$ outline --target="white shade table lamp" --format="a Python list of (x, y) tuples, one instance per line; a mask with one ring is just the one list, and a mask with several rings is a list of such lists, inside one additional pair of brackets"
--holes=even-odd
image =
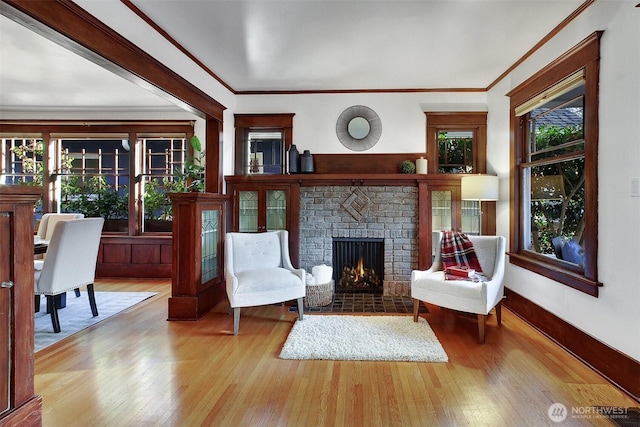
[(478, 201), (479, 205), (479, 234), (482, 235), (482, 214), (481, 201), (498, 201), (499, 188), (498, 183), (499, 181), (497, 176), (481, 174), (464, 176), (461, 179), (461, 200)]

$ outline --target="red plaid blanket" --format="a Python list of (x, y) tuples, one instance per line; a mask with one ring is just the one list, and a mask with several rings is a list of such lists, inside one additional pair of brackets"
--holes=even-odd
[(453, 231), (444, 231), (441, 246), (441, 258), (443, 270), (447, 271), (447, 268), (459, 266), (464, 266), (475, 270), (476, 274), (474, 277), (464, 278), (457, 276), (445, 274), (446, 280), (472, 280), (477, 281), (482, 279), (486, 280), (482, 274), (482, 270), (476, 254), (473, 247), (473, 244), (465, 233)]

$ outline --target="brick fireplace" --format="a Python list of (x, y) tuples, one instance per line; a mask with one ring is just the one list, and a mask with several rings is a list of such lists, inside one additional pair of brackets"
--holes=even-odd
[(383, 295), (404, 296), (410, 295), (410, 277), (412, 269), (417, 268), (418, 262), (417, 226), (418, 222), (418, 189), (414, 186), (349, 186), (333, 185), (301, 187), (300, 195), (300, 266), (308, 271), (315, 265), (323, 264), (333, 265), (333, 241), (338, 238), (363, 239), (382, 239), (384, 244), (384, 259)]

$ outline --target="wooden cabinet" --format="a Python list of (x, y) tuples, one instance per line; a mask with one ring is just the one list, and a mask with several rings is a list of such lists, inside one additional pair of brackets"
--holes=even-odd
[(0, 186), (0, 352), (0, 379), (0, 425), (41, 426), (41, 398), (35, 395), (34, 388), (34, 302), (33, 237), (34, 233), (33, 220), (34, 204), (44, 192), (41, 187)]
[(227, 176), (227, 193), (232, 196), (229, 231), (250, 232), (259, 232), (285, 230), (289, 231), (290, 239), (290, 254), (292, 262), (297, 265), (299, 257), (299, 194), (300, 184), (289, 179), (282, 182), (282, 176), (269, 175), (271, 176)]
[(234, 230), (242, 232), (256, 232), (286, 230), (288, 229), (291, 210), (290, 206), (291, 202), (290, 192), (288, 187), (277, 187), (266, 186), (264, 187), (238, 187), (233, 191), (235, 212), (234, 219)]
[(226, 298), (226, 291), (224, 287), (224, 273), (223, 269), (224, 253), (225, 215), (228, 198), (220, 194), (195, 193), (170, 193), (173, 206), (172, 275), (172, 294), (169, 300), (168, 320), (196, 320), (211, 309), (216, 304)]

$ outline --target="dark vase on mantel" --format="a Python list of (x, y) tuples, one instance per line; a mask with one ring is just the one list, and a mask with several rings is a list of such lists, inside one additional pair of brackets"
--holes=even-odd
[(314, 172), (313, 158), (309, 150), (304, 150), (304, 152), (302, 156), (301, 167), (301, 171), (304, 173), (310, 173)]
[(291, 145), (288, 154), (288, 162), (289, 166), (288, 173), (300, 173), (300, 157), (296, 145)]

